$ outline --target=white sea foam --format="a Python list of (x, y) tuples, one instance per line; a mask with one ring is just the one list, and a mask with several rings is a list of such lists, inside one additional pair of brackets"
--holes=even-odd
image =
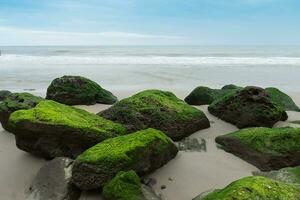
[(40, 56), (20, 55), (11, 54), (0, 56), (0, 67), (6, 64), (30, 64), (32, 65), (36, 64), (71, 65), (102, 65), (100, 64), (106, 65), (110, 64), (111, 65), (203, 65), (224, 66), (257, 65), (300, 65), (300, 57), (196, 57), (180, 56), (176, 57), (170, 56), (81, 56)]

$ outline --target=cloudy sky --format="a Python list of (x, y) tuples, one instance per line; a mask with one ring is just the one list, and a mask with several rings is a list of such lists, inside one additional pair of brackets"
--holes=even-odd
[(159, 45), (264, 45), (269, 44), (274, 45), (291, 44), (300, 45), (300, 0), (294, 0), (0, 0), (0, 45)]

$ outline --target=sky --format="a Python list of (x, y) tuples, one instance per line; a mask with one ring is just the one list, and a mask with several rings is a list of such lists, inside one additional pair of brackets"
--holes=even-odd
[(295, 0), (0, 0), (0, 45), (4, 46), (9, 45), (300, 45), (300, 0)]

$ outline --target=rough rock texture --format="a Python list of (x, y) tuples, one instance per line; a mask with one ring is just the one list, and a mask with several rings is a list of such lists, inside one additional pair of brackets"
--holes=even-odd
[(259, 176), (263, 176), (269, 178), (287, 183), (297, 185), (295, 186), (300, 187), (300, 166), (292, 168), (284, 168), (279, 170), (267, 172), (260, 172), (262, 171), (253, 172), (253, 175)]
[(221, 98), (213, 102), (208, 108), (209, 112), (218, 117), (226, 121), (236, 125), (238, 128), (253, 127), (261, 127), (259, 126), (267, 127), (271, 127), (277, 122), (281, 120), (283, 121), (287, 119), (287, 113), (278, 105), (272, 102), (269, 96), (264, 89), (256, 87), (247, 87), (241, 90), (234, 90), (230, 92)]
[(127, 172), (122, 171), (117, 174), (109, 183), (104, 186), (103, 191), (104, 198), (107, 200), (159, 200), (161, 199), (157, 196), (155, 194), (148, 186), (142, 185), (139, 176), (132, 170), (131, 170)]
[(10, 131), (8, 127), (8, 120), (11, 114), (12, 113), (18, 110), (21, 110), (30, 109), (36, 106), (40, 101), (44, 100), (43, 98), (35, 96), (29, 93), (13, 93), (6, 97), (4, 101), (0, 102), (0, 121), (4, 129)]
[(238, 86), (232, 85), (227, 85), (220, 89), (212, 89), (208, 87), (202, 86), (200, 86), (196, 88), (185, 98), (185, 102), (186, 102), (191, 105), (208, 105), (212, 103), (214, 101), (220, 98), (225, 95), (230, 91), (240, 89)]
[(2, 101), (8, 96), (12, 93), (11, 92), (6, 90), (1, 90), (0, 93), (0, 101)]
[(71, 184), (71, 176), (73, 160), (66, 158), (59, 157), (49, 162), (39, 170), (29, 189), (29, 193), (26, 198), (26, 200), (75, 200), (79, 199), (80, 194), (80, 190)]
[(291, 167), (295, 166), (300, 165), (300, 129), (287, 127), (283, 128), (265, 128), (261, 127), (259, 128), (252, 128), (244, 129), (222, 136), (216, 137), (216, 142), (221, 145), (224, 150), (232, 153), (238, 156), (259, 168), (260, 170), (265, 171), (275, 170), (280, 169), (284, 167)]
[(276, 103), (284, 109), (284, 110), (289, 111), (300, 111), (300, 109), (295, 103), (292, 99), (292, 98), (278, 89), (270, 87), (265, 89), (267, 93), (270, 97), (272, 101)]
[(110, 92), (106, 90), (101, 87), (95, 82), (83, 77), (77, 76), (64, 76), (53, 80), (47, 90), (47, 95), (46, 99), (53, 100), (64, 104), (71, 105), (90, 105), (98, 103), (108, 104), (112, 104), (116, 102), (117, 98)]
[(88, 148), (104, 140), (105, 139), (125, 134), (126, 130), (123, 126), (103, 118), (80, 109), (65, 105), (50, 100), (46, 100), (40, 102), (35, 108), (28, 110), (20, 110), (12, 113), (9, 122), (9, 127), (15, 135), (17, 148), (46, 158), (50, 158), (62, 156), (74, 158)]
[(210, 126), (209, 121), (203, 112), (187, 104), (176, 97), (173, 93), (159, 90), (147, 90), (122, 100), (106, 110), (99, 113), (98, 115), (111, 120), (124, 124), (131, 132), (144, 129), (151, 127), (162, 131), (174, 140), (179, 140), (201, 129), (207, 128)]
[(252, 177), (246, 177), (231, 183), (226, 187), (224, 189), (216, 190), (203, 198), (197, 198), (193, 200), (300, 200), (300, 192), (299, 188), (295, 187), (294, 185), (288, 184), (263, 177), (254, 176)]
[(73, 167), (72, 182), (78, 187), (83, 190), (87, 190), (99, 188), (108, 182), (120, 171), (124, 171), (133, 170), (140, 175), (143, 175), (159, 168), (175, 157), (178, 151), (173, 142), (163, 132), (153, 129), (148, 129), (140, 131), (127, 135), (108, 139), (87, 150), (79, 156), (77, 158)]

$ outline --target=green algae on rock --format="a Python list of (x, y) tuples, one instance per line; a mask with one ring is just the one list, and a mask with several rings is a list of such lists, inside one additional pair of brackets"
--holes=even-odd
[(265, 89), (267, 93), (270, 97), (272, 101), (276, 103), (284, 109), (284, 110), (289, 111), (300, 111), (300, 109), (295, 103), (292, 99), (292, 98), (278, 89), (276, 88), (270, 87)]
[(203, 112), (187, 104), (183, 101), (177, 98), (173, 93), (165, 91), (155, 90), (147, 90), (122, 100), (106, 110), (103, 111), (98, 114), (102, 117), (124, 124), (131, 132), (148, 128), (154, 128), (162, 131), (174, 140), (179, 140), (201, 129), (207, 128), (210, 126), (209, 121)]
[(253, 175), (260, 176), (262, 176), (287, 183), (297, 185), (295, 186), (300, 187), (300, 166), (296, 167), (293, 167), (285, 168), (278, 170), (267, 172), (260, 172), (262, 171), (253, 172)]
[(264, 89), (256, 87), (250, 87), (250, 86), (240, 90), (233, 90), (222, 97), (213, 102), (208, 108), (209, 112), (221, 119), (236, 125), (238, 128), (253, 127), (272, 127), (276, 122), (281, 121), (285, 121), (287, 118), (287, 113), (278, 105), (272, 101)]
[(295, 166), (300, 165), (300, 128), (283, 127), (285, 128), (268, 128), (260, 127), (258, 128), (252, 128), (244, 129), (225, 135), (216, 137), (216, 142), (221, 145), (224, 150), (232, 153), (238, 156), (259, 168), (264, 171), (276, 170), (285, 167), (291, 167)]
[(72, 173), (72, 182), (78, 187), (83, 190), (87, 190), (99, 188), (109, 181), (120, 171), (125, 171), (132, 170), (136, 171), (139, 175), (143, 175), (159, 168), (175, 157), (178, 151), (171, 139), (166, 136), (163, 132), (153, 129), (147, 129), (126, 135), (108, 139), (90, 148), (76, 158)]
[(4, 129), (10, 131), (8, 125), (8, 120), (11, 114), (12, 113), (18, 110), (24, 110), (34, 108), (40, 101), (44, 100), (43, 98), (36, 96), (33, 95), (29, 93), (12, 93), (6, 97), (1, 103), (0, 101), (0, 121)]
[(257, 176), (251, 177), (246, 177), (233, 182), (227, 186), (223, 189), (216, 190), (203, 198), (197, 198), (193, 200), (254, 200), (300, 200), (300, 192), (299, 188), (298, 188), (293, 185), (277, 181), (263, 177)]
[(63, 156), (74, 158), (88, 148), (108, 138), (114, 137), (125, 134), (126, 130), (123, 126), (83, 110), (62, 104), (50, 100), (46, 100), (40, 102), (35, 108), (27, 110), (20, 110), (12, 113), (9, 119), (9, 127), (16, 137), (16, 141), (17, 147), (25, 151), (48, 158)]
[(54, 79), (47, 90), (47, 95), (46, 99), (53, 100), (64, 104), (71, 105), (90, 105), (98, 103), (108, 104), (112, 104), (116, 102), (117, 98), (110, 92), (104, 89), (95, 82), (86, 78), (79, 76), (62, 76), (64, 77)]
[(8, 96), (12, 93), (11, 92), (6, 90), (0, 90), (0, 101), (2, 101)]

